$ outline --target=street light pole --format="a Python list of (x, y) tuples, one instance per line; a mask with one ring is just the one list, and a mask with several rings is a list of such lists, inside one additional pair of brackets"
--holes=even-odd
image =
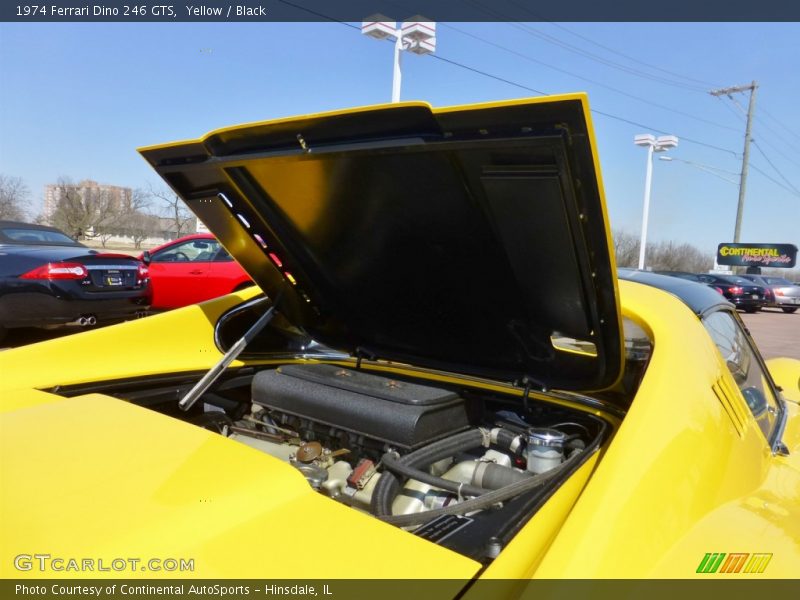
[(393, 71), (392, 94), (392, 103), (398, 103), (400, 100), (400, 95), (402, 79), (401, 64), (401, 59), (403, 47), (403, 40), (402, 29), (397, 29), (394, 47), (394, 64)]
[(362, 22), (361, 29), (362, 34), (381, 40), (394, 38), (394, 51), (392, 89), (392, 103), (400, 102), (402, 76), (401, 63), (403, 51), (407, 51), (420, 55), (435, 53), (436, 41), (436, 24), (419, 15), (403, 21), (400, 26), (394, 21), (389, 21), (387, 17), (378, 14), (367, 18)]
[(641, 233), (638, 269), (644, 270), (646, 247), (650, 198), (651, 194), (652, 174), (654, 145), (652, 144), (647, 146), (647, 161), (645, 185), (643, 215)]
[(640, 243), (639, 261), (638, 266), (639, 270), (643, 270), (645, 266), (646, 247), (650, 200), (652, 181), (653, 153), (665, 151), (678, 146), (678, 137), (670, 135), (656, 137), (651, 134), (641, 134), (634, 137), (634, 144), (640, 146), (647, 147), (647, 165), (645, 185), (643, 215)]

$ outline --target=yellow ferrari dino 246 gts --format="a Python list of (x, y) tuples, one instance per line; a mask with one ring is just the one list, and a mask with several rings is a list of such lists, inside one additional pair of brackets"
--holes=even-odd
[[(765, 363), (732, 306), (706, 286), (643, 272), (616, 271), (586, 96), (578, 94), (441, 109), (409, 102), (220, 129), (196, 140), (143, 148), (141, 154), (241, 263), (259, 287), (172, 312), (0, 353), (0, 575), (7, 577), (93, 577), (419, 578), (788, 577), (800, 574), (800, 362), (782, 358)], [(148, 568), (64, 571), (71, 558), (99, 561), (138, 556)], [(154, 558), (187, 568), (158, 570)]]

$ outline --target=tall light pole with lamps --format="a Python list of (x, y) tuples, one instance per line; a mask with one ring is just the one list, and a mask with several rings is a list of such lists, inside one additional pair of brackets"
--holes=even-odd
[(640, 248), (638, 268), (644, 270), (649, 211), (652, 177), (652, 168), (653, 162), (652, 157), (654, 152), (661, 152), (678, 146), (678, 137), (671, 135), (660, 136), (657, 138), (651, 134), (642, 134), (634, 136), (634, 144), (638, 146), (646, 147), (648, 151), (644, 198), (643, 216), (641, 232)]
[(387, 17), (379, 14), (367, 18), (362, 22), (361, 29), (362, 34), (381, 40), (394, 38), (394, 58), (392, 96), (392, 103), (400, 102), (400, 96), (402, 76), (401, 67), (401, 54), (404, 50), (420, 55), (435, 53), (436, 41), (436, 24), (419, 15), (404, 20), (398, 28), (396, 21), (389, 21)]

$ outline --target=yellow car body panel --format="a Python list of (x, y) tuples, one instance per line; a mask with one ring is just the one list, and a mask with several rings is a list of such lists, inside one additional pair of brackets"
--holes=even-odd
[[(53, 576), (54, 572), (21, 572), (12, 567), (15, 555), (45, 552), (54, 556), (111, 558), (128, 556), (195, 559), (192, 573), (124, 572), (127, 577), (388, 578), (487, 579), (550, 578), (693, 577), (706, 553), (773, 554), (765, 571), (751, 577), (798, 577), (800, 561), (800, 362), (783, 359), (769, 362), (773, 376), (783, 387), (788, 406), (787, 456), (774, 455), (700, 319), (678, 298), (646, 285), (613, 279), (621, 314), (644, 329), (655, 345), (645, 373), (625, 418), (599, 394), (586, 404), (577, 394), (530, 394), (534, 399), (600, 416), (614, 428), (601, 449), (560, 485), (488, 567), (315, 493), (295, 468), (257, 450), (189, 424), (107, 396), (92, 393), (64, 399), (57, 395), (59, 386), (205, 371), (222, 357), (213, 340), (214, 325), (224, 312), (259, 293), (256, 288), (154, 317), (0, 353), (0, 439), (4, 485), (0, 486), (0, 577)], [(509, 384), (395, 364), (366, 362), (367, 369), (494, 391), (523, 395)], [(605, 200), (591, 122), (589, 134), (603, 215)], [(589, 120), (586, 96), (577, 94), (523, 101), (529, 103), (579, 99)], [(121, 576), (117, 573), (80, 572), (68, 576)], [(165, 144), (144, 150), (171, 149), (180, 144)], [(341, 110), (343, 116), (372, 108)], [(267, 363), (238, 361), (232, 367)], [(511, 105), (514, 101), (481, 106)]]
[[(651, 287), (620, 281), (624, 314), (651, 329), (655, 349), (635, 400), (593, 476), (536, 573), (536, 577), (622, 578), (693, 577), (705, 553), (723, 552), (772, 553), (773, 557), (762, 577), (797, 577), (800, 559), (800, 444), (789, 448), (790, 457), (773, 456), (765, 438), (751, 417), (741, 435), (735, 430), (732, 419), (711, 391), (718, 377), (731, 377), (699, 319), (684, 304)], [(749, 414), (743, 397), (738, 393), (734, 399)], [(797, 421), (795, 408), (789, 418)]]
[[(0, 576), (25, 576), (11, 567), (14, 555), (45, 550), (54, 556), (174, 556), (195, 558), (193, 577), (303, 577), (309, 574), (286, 549), (298, 530), (325, 532), (314, 538), (315, 549), (330, 543), (330, 560), (314, 566), (314, 577), (365, 577), (348, 559), (337, 560), (337, 549), (355, 527), (369, 544), (428, 557), (414, 564), (414, 577), (472, 578), (479, 564), (340, 505), (313, 492), (294, 469), (269, 456), (190, 425), (98, 394), (66, 399), (28, 388), (38, 377), (44, 389), (78, 368), (75, 364), (56, 376), (33, 369), (29, 359), (32, 348), (53, 364), (107, 343), (110, 351), (96, 366), (110, 379), (122, 376), (112, 340), (148, 338), (166, 322), (192, 324), (219, 309), (197, 307), (2, 353), (0, 367), (17, 378), (0, 393), (3, 477), (25, 485), (4, 486), (0, 514), (5, 525)], [(623, 314), (648, 328), (656, 346), (634, 404), (602, 454), (593, 457), (557, 491), (482, 575), (487, 578), (564, 577), (691, 577), (706, 552), (773, 553), (763, 577), (795, 577), (800, 559), (796, 540), (800, 539), (800, 444), (795, 433), (790, 437), (790, 457), (774, 457), (752, 418), (741, 435), (734, 430), (730, 416), (719, 400), (704, 401), (722, 370), (721, 358), (698, 318), (676, 298), (643, 285), (622, 281)], [(126, 375), (197, 369), (214, 360), (213, 343), (192, 362), (171, 355), (187, 351), (177, 335), (165, 347), (157, 370), (125, 370)], [(385, 566), (368, 576), (408, 577), (408, 567)], [(282, 548), (268, 563), (255, 559), (276, 546)], [(798, 422), (798, 407), (790, 402), (790, 424)], [(787, 372), (798, 368), (798, 360), (778, 364)], [(217, 302), (225, 308), (242, 299), (235, 296)], [(96, 453), (100, 447), (115, 448), (110, 454)], [(46, 464), (48, 478), (38, 476)], [(149, 571), (141, 576), (163, 576)]]
[[(4, 527), (0, 543), (0, 577), (58, 576), (59, 572), (20, 572), (14, 568), (14, 558), (21, 554), (47, 553), (55, 557), (91, 557), (104, 559), (106, 567), (119, 557), (194, 559), (194, 571), (182, 573), (149, 571), (82, 572), (80, 576), (188, 576), (201, 578), (266, 577), (307, 578), (311, 572), (317, 578), (400, 578), (409, 574), (406, 562), (390, 559), (391, 555), (416, 557), (415, 578), (438, 578), (443, 572), (456, 579), (470, 579), (481, 566), (476, 562), (325, 498), (311, 489), (299, 471), (278, 459), (205, 430), (96, 393), (4, 413), (0, 422), (0, 454), (3, 458), (3, 478), (15, 485), (0, 485), (0, 513)], [(387, 560), (369, 560), (369, 569), (349, 551), (346, 541), (356, 538), (366, 556), (383, 556)], [(113, 452), (97, 452), (101, 447), (114, 448)]]

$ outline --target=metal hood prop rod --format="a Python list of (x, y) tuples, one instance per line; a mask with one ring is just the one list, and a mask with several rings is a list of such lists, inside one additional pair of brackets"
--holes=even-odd
[(274, 317), (277, 306), (283, 294), (282, 290), (276, 298), (273, 304), (254, 324), (225, 354), (220, 361), (211, 368), (179, 402), (178, 406), (184, 411), (189, 411), (199, 398), (208, 390), (227, 368), (241, 353), (246, 347)]

